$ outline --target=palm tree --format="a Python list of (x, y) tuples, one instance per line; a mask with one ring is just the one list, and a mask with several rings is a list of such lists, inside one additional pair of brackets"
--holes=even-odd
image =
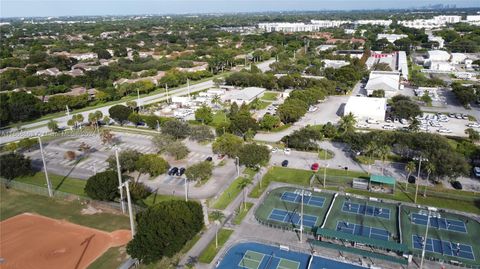
[(248, 178), (243, 178), (240, 182), (238, 186), (243, 192), (243, 201), (244, 209), (246, 212), (246, 187), (251, 184), (252, 184), (252, 179)]
[(426, 197), (426, 193), (427, 187), (431, 173), (435, 172), (436, 168), (434, 164), (430, 162), (428, 162), (425, 167), (427, 172), (427, 185), (425, 185), (423, 196)]
[(212, 98), (211, 103), (214, 104), (218, 104), (222, 101), (221, 100), (219, 95), (216, 95)]
[(380, 147), (378, 151), (379, 157), (381, 158), (382, 164), (382, 175), (384, 175), (384, 170), (386, 158), (387, 158), (389, 153), (391, 152), (391, 148), (389, 146), (385, 145), (384, 145)]
[(375, 142), (371, 141), (366, 145), (365, 149), (365, 153), (369, 156), (369, 162), (370, 160), (369, 167), (369, 173), (371, 168), (371, 164), (373, 161), (373, 156), (375, 153), (375, 151), (377, 148), (378, 147)]
[(408, 185), (408, 179), (413, 172), (415, 172), (416, 168), (415, 162), (411, 161), (410, 162), (409, 161), (405, 167), (405, 169), (407, 173), (406, 189), (407, 191)]
[(349, 132), (353, 130), (356, 123), (357, 122), (354, 115), (350, 112), (350, 113), (342, 117), (341, 117), (339, 125), (340, 129), (343, 130), (343, 133)]
[(219, 225), (221, 221), (225, 216), (222, 212), (223, 211), (214, 211), (210, 213), (210, 218), (215, 222), (216, 226), (215, 238), (216, 248), (218, 248), (218, 235)]

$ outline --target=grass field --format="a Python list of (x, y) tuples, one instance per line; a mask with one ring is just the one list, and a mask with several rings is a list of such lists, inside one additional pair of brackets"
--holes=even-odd
[(126, 247), (115, 247), (108, 250), (101, 256), (91, 264), (88, 267), (88, 269), (101, 269), (118, 268), (127, 258), (127, 254), (125, 248)]
[[(60, 191), (75, 194), (81, 196), (86, 196), (84, 189), (86, 184), (86, 180), (77, 179), (53, 174), (49, 173), (49, 178), (54, 191)], [(34, 185), (44, 187), (46, 188), (47, 184), (46, 185), (45, 174), (42, 172), (37, 172), (32, 176), (20, 177), (15, 179), (15, 181)]]
[[(265, 223), (271, 224), (280, 227), (291, 228), (295, 228), (293, 224), (290, 223), (280, 222), (269, 219), (269, 217), (273, 209), (279, 209), (284, 210), (290, 212), (300, 212), (301, 208), (300, 203), (295, 203), (287, 202), (281, 199), (282, 194), (285, 192), (294, 192), (297, 188), (284, 187), (272, 190), (268, 195), (258, 207), (255, 213), (256, 218)], [(312, 195), (322, 197), (325, 199), (322, 207), (312, 206), (304, 203), (304, 214), (311, 215), (317, 217), (315, 226), (320, 226), (324, 219), (326, 213), (333, 197), (333, 194), (323, 193), (319, 193), (313, 192)], [(304, 227), (308, 230), (311, 228)]]
[(78, 201), (70, 201), (50, 199), (44, 196), (24, 192), (11, 189), (6, 189), (0, 186), (0, 195), (1, 199), (0, 208), (1, 213), (0, 220), (4, 220), (25, 212), (30, 212), (57, 219), (64, 219), (74, 223), (110, 232), (119, 229), (129, 229), (129, 220), (127, 216), (108, 213), (102, 213), (91, 215), (85, 215), (80, 212), (85, 206)]
[[(235, 218), (233, 219), (233, 223), (237, 225), (241, 224), (242, 221), (245, 217), (249, 211), (253, 206), (253, 203), (247, 202), (246, 201), (246, 206), (245, 205), (244, 207), (243, 202), (238, 209), (237, 207)], [(246, 207), (246, 211), (245, 208), (245, 206)]]
[[(239, 186), (242, 181), (245, 177), (241, 176), (240, 176), (232, 182), (228, 188), (215, 200), (213, 206), (211, 206), (215, 209), (225, 209), (238, 195), (242, 190)], [(250, 169), (246, 169), (243, 174), (246, 174), (248, 178), (252, 179), (256, 172)]]
[(215, 239), (214, 237), (213, 239), (202, 252), (199, 257), (199, 261), (202, 263), (207, 263), (207, 264), (211, 263), (217, 254), (218, 252), (223, 246), (229, 238), (230, 236), (234, 231), (229, 229), (220, 229), (218, 233), (218, 248), (216, 248)]
[(265, 92), (261, 98), (261, 99), (269, 101), (276, 101), (278, 98), (279, 93), (275, 92), (272, 92), (269, 91)]

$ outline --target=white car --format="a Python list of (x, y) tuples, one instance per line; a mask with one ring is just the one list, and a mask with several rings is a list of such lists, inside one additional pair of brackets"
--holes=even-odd
[(470, 123), (466, 125), (468, 126), (466, 127), (476, 128), (480, 128), (480, 124), (478, 123)]
[(369, 118), (366, 122), (370, 124), (379, 124), (379, 121), (374, 119)]
[(446, 128), (441, 128), (437, 130), (439, 133), (452, 133), (452, 131), (450, 129)]
[(395, 126), (391, 124), (384, 124), (382, 128), (386, 130), (391, 130), (395, 129)]
[(357, 127), (358, 128), (368, 128), (370, 127), (366, 124), (361, 123), (357, 124), (356, 128)]
[(289, 155), (291, 153), (291, 149), (287, 148), (285, 148), (284, 151), (285, 154)]
[(272, 153), (276, 153), (278, 150), (278, 148), (276, 147), (271, 150)]

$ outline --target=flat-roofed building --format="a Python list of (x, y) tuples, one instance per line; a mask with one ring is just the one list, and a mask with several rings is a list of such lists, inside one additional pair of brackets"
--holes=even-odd
[(348, 115), (350, 112), (354, 115), (357, 121), (364, 121), (370, 119), (381, 121), (385, 120), (386, 109), (387, 99), (383, 98), (365, 97), (351, 96), (348, 100), (345, 106), (344, 111), (344, 115)]

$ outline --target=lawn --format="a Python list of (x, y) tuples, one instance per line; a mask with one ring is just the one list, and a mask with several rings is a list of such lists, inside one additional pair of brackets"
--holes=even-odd
[(240, 225), (242, 221), (245, 217), (249, 211), (253, 206), (253, 203), (247, 202), (246, 205), (246, 211), (244, 206), (243, 202), (238, 209), (237, 207), (235, 218), (233, 219), (233, 223), (236, 225)]
[(199, 257), (199, 261), (202, 263), (206, 263), (207, 264), (211, 263), (217, 254), (218, 252), (223, 246), (229, 238), (232, 233), (234, 232), (233, 230), (225, 229), (220, 229), (218, 233), (218, 248), (216, 248), (215, 242), (215, 238), (213, 238), (213, 239), (202, 252)]
[[(86, 196), (84, 189), (86, 184), (86, 180), (84, 180), (62, 176), (57, 175), (49, 173), (49, 177), (52, 187), (54, 191), (58, 191), (75, 194), (81, 196)], [(38, 172), (31, 176), (21, 177), (14, 179), (15, 181), (24, 183), (43, 187), (47, 186), (44, 172)]]
[(125, 250), (125, 247), (113, 247), (109, 249), (101, 256), (91, 264), (88, 267), (88, 269), (103, 269), (118, 268), (127, 258), (127, 254)]
[[(232, 182), (230, 186), (226, 189), (214, 203), (212, 208), (219, 209), (225, 209), (238, 195), (242, 190), (241, 190), (239, 186), (241, 182), (245, 177), (241, 176), (240, 176)], [(250, 169), (246, 169), (243, 174), (246, 174), (248, 178), (252, 179), (255, 173), (256, 172)]]
[(278, 97), (279, 93), (275, 92), (271, 92), (267, 91), (268, 92), (265, 92), (261, 98), (262, 99), (268, 101), (276, 101)]
[(328, 160), (333, 158), (334, 157), (334, 153), (332, 151), (324, 149), (320, 149), (318, 152), (319, 159), (322, 160)]
[(129, 220), (127, 216), (123, 215), (108, 213), (102, 213), (91, 215), (85, 215), (80, 212), (86, 207), (76, 200), (71, 201), (51, 199), (43, 196), (24, 192), (12, 189), (6, 189), (0, 186), (0, 211), (2, 212), (0, 220), (4, 220), (22, 213), (29, 212), (57, 219), (64, 219), (73, 223), (90, 227), (106, 231), (112, 231), (120, 229), (129, 229)]
[(151, 205), (157, 204), (161, 202), (175, 200), (184, 200), (184, 197), (178, 196), (169, 195), (165, 195), (154, 193), (153, 193), (143, 200), (144, 204), (148, 206), (153, 206)]

